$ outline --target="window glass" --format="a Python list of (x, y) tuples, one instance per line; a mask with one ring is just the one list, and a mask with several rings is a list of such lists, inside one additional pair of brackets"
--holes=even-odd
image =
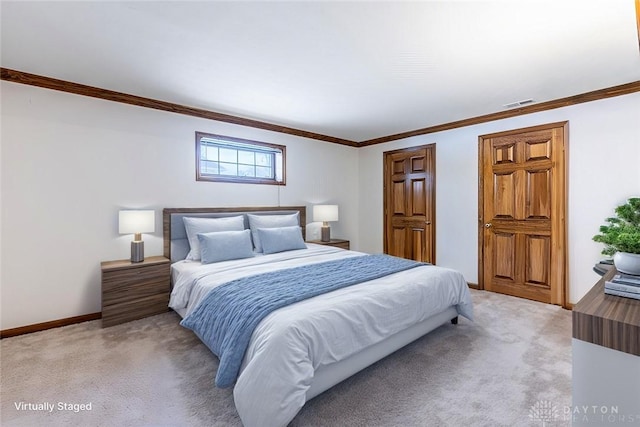
[(196, 155), (197, 181), (218, 181), (285, 185), (285, 146), (204, 133), (196, 132)]
[[(238, 162), (239, 164), (250, 165), (255, 165), (256, 163), (256, 156), (255, 152), (241, 150), (239, 151), (238, 152)], [(262, 153), (259, 154), (262, 155)]]

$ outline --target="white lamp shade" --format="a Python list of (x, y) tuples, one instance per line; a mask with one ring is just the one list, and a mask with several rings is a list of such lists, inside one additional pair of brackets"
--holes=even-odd
[(155, 210), (123, 210), (119, 212), (119, 233), (122, 234), (151, 233), (155, 231)]
[(313, 215), (314, 221), (321, 221), (325, 222), (334, 221), (338, 221), (339, 217), (338, 210), (338, 205), (314, 205), (313, 208)]

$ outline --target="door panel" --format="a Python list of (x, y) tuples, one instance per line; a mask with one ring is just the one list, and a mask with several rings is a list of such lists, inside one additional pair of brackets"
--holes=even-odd
[(406, 232), (404, 227), (393, 227), (391, 237), (391, 242), (388, 253), (394, 256), (403, 257), (405, 256), (405, 252)]
[(406, 201), (405, 179), (400, 181), (394, 181), (392, 184), (392, 193), (393, 216), (405, 216), (405, 209), (407, 204)]
[(525, 261), (526, 265), (525, 270), (526, 271), (525, 280), (527, 284), (542, 286), (549, 288), (549, 263), (542, 261), (550, 259), (550, 236), (525, 235), (525, 248), (526, 254)]
[(426, 155), (420, 155), (416, 156), (412, 156), (410, 161), (411, 167), (411, 173), (427, 172), (426, 171)]
[(416, 260), (421, 262), (425, 261), (424, 257), (425, 253), (424, 243), (426, 239), (425, 238), (425, 229), (411, 228), (411, 241), (412, 245), (411, 252), (408, 257), (408, 258)]
[(426, 192), (425, 194), (426, 185), (425, 178), (420, 178), (416, 179), (411, 179), (411, 198), (410, 205), (412, 209), (411, 214), (413, 216), (421, 216), (426, 217), (427, 213), (426, 210), (427, 206), (426, 199)]
[(511, 233), (495, 233), (493, 236), (495, 243), (495, 249), (493, 257), (494, 274), (494, 278), (507, 279), (511, 281), (515, 281), (515, 251), (516, 245), (515, 238), (515, 234)]
[(545, 170), (527, 171), (526, 206), (527, 210), (526, 218), (538, 218), (550, 220), (551, 218), (551, 170)]
[(400, 175), (404, 175), (405, 171), (405, 163), (403, 159), (392, 160), (392, 172), (395, 176), (396, 174)]
[(489, 290), (561, 305), (566, 305), (566, 226), (565, 222), (566, 212), (565, 167), (566, 123), (536, 127), (480, 137), (479, 147), (480, 186), (479, 247), (479, 265), (480, 287)]
[(433, 229), (434, 225), (434, 185), (435, 170), (434, 145), (429, 145), (384, 153), (384, 210), (385, 214), (384, 223), (384, 247), (385, 253), (410, 259), (427, 262), (435, 263), (435, 245)]
[(515, 202), (516, 198), (515, 191), (515, 175), (512, 171), (508, 173), (500, 174), (499, 173), (494, 176), (494, 194), (496, 195), (494, 198), (494, 216), (497, 218), (504, 218), (513, 219), (515, 216)]
[(497, 144), (493, 146), (493, 164), (512, 163), (515, 161), (514, 152), (515, 148), (515, 144), (507, 143), (509, 144), (497, 145)]
[(526, 161), (537, 160), (551, 160), (551, 150), (552, 144), (551, 140), (547, 139), (543, 139), (538, 141), (532, 140), (525, 141)]

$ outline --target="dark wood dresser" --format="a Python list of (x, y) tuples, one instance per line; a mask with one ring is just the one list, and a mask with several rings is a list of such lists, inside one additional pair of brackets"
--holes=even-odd
[(612, 267), (574, 307), (572, 314), (573, 326), (573, 338), (588, 342), (612, 349), (635, 355), (640, 357), (640, 300), (604, 294), (604, 283), (618, 272)]
[(571, 416), (572, 426), (617, 425), (627, 424), (632, 420), (640, 420), (640, 300), (604, 294), (604, 284), (618, 272), (612, 266), (589, 292), (574, 306), (572, 314), (573, 327), (572, 352), (572, 409)]

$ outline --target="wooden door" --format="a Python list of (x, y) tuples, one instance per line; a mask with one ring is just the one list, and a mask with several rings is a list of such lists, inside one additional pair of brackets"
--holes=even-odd
[(388, 254), (414, 260), (435, 263), (435, 143), (425, 146), (393, 151), (384, 153), (384, 251)]
[(566, 306), (566, 225), (565, 152), (567, 141), (567, 122), (489, 135), (480, 137), (479, 159), (480, 163), (479, 270), (480, 287), (492, 291), (554, 304)]

